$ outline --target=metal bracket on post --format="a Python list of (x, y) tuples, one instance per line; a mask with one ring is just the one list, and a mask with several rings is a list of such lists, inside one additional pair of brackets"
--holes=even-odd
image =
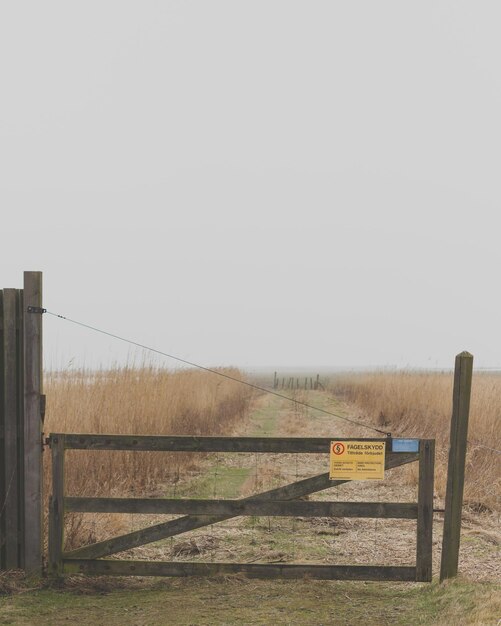
[(47, 309), (41, 307), (33, 306), (28, 306), (27, 308), (27, 312), (30, 313), (39, 314), (43, 314), (47, 312)]

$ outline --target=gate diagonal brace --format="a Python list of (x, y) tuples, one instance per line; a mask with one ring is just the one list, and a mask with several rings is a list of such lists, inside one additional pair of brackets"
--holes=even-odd
[[(73, 550), (62, 555), (63, 560), (70, 559), (98, 559), (193, 530), (237, 517), (239, 515), (189, 515), (120, 536)], [(329, 473), (325, 473), (242, 499), (243, 501), (254, 500), (292, 500), (333, 487), (352, 481), (346, 480), (340, 480), (334, 481), (329, 479)], [(391, 453), (386, 456), (385, 465), (386, 471), (418, 460), (419, 456), (415, 453)]]

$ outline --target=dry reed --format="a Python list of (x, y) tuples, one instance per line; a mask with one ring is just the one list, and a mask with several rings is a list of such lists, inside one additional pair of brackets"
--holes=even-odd
[[(50, 372), (45, 382), (47, 405), (46, 433), (55, 432), (78, 433), (204, 435), (231, 434), (235, 424), (245, 416), (251, 397), (250, 389), (234, 381), (205, 372), (194, 370), (171, 372), (151, 367), (118, 367), (109, 371)], [(67, 495), (141, 495), (161, 492), (163, 483), (176, 481), (183, 469), (193, 469), (201, 455), (183, 453), (84, 451), (68, 451), (65, 481)], [(108, 532), (111, 521), (110, 515), (98, 524), (95, 517), (72, 514), (68, 516), (66, 527), (66, 546), (70, 547), (82, 541), (96, 540)], [(50, 492), (50, 453), (45, 455), (45, 494)], [(233, 368), (220, 371), (242, 380), (242, 374)]]
[[(428, 437), (437, 439), (436, 490), (441, 497), (445, 494), (448, 447), (452, 401), (453, 373), (407, 372), (376, 372), (336, 376), (331, 383), (331, 391), (356, 404), (376, 425), (385, 427), (396, 436)], [(500, 489), (501, 475), (500, 471), (501, 455), (487, 448), (501, 449), (501, 374), (475, 373), (473, 378), (465, 486), (465, 502), (479, 509), (499, 510), (501, 506)]]

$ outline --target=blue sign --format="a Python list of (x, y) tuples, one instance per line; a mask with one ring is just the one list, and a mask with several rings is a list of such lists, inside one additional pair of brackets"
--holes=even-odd
[(392, 452), (419, 452), (419, 439), (392, 439)]

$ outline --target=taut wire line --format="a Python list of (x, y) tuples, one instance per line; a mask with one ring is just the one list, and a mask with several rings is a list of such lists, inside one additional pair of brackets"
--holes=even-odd
[(177, 361), (190, 366), (219, 376), (247, 386), (254, 389), (286, 400), (320, 412), (370, 430), (377, 432), (386, 436), (392, 436), (388, 432), (367, 424), (346, 417), (332, 412), (289, 397), (285, 395), (246, 381), (237, 378), (223, 372), (206, 367), (174, 355), (162, 351), (93, 326), (44, 309), (43, 312), (55, 317), (104, 335), (108, 336), (126, 343)]

